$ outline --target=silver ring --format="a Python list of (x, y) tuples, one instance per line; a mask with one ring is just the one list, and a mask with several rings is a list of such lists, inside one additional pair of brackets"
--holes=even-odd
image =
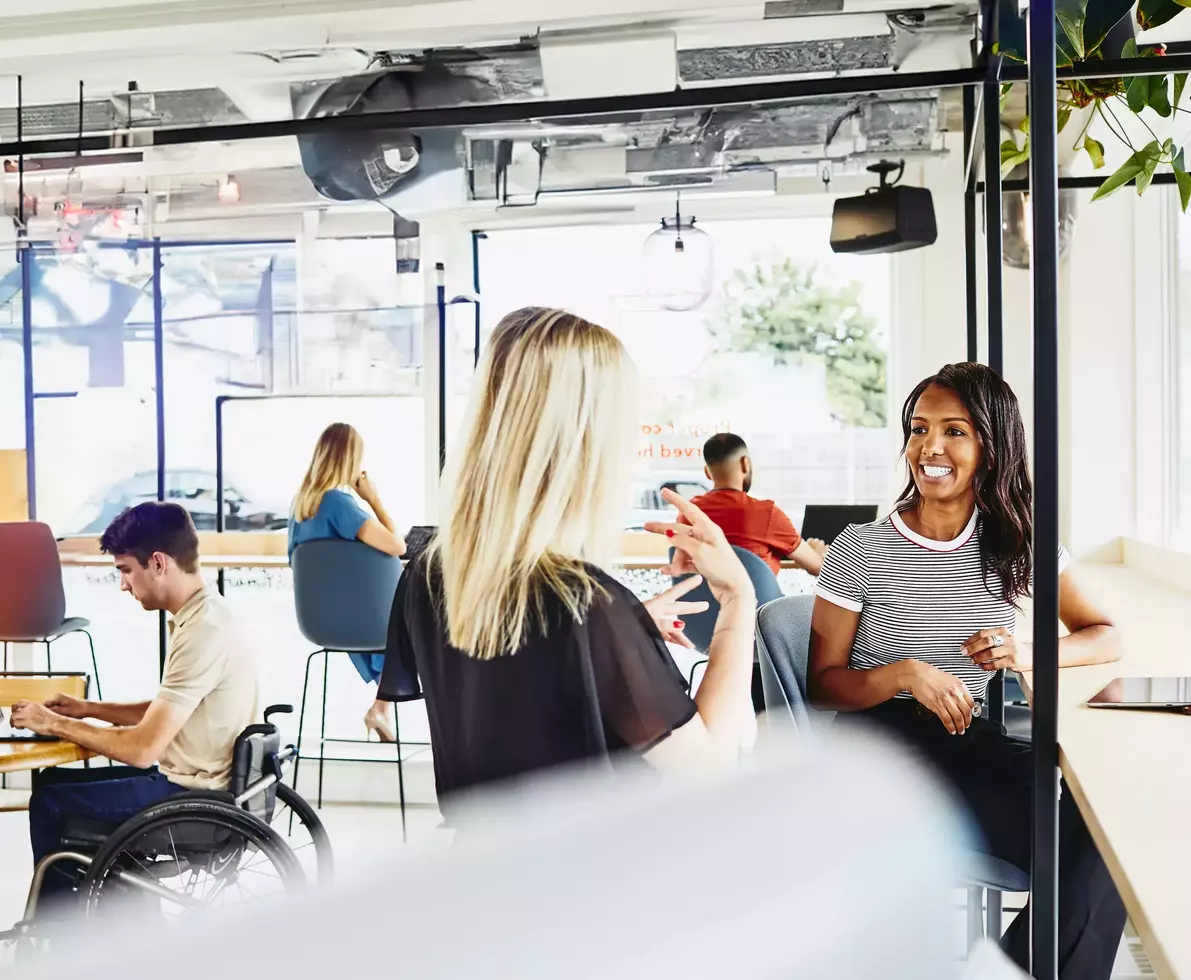
[(972, 712), (972, 716), (975, 718), (980, 718), (982, 715), (982, 707), (981, 703), (977, 702), (973, 705)]
[(996, 647), (1002, 647), (1004, 644), (1004, 637), (998, 634), (992, 637), (992, 645)]

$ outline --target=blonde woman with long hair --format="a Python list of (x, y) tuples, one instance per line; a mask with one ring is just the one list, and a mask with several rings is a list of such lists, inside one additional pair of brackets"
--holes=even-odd
[[(396, 529), (373, 484), (363, 468), (364, 442), (358, 431), (347, 423), (333, 423), (324, 430), (317, 441), (311, 462), (294, 501), (289, 528), (288, 552), (291, 560), (295, 549), (304, 542), (323, 539), (357, 540), (383, 553), (398, 557), (405, 553), (405, 540)], [(395, 741), (389, 702), (376, 699), (365, 715), (365, 726), (382, 741)], [(350, 653), (349, 657), (366, 683), (378, 683), (384, 664), (384, 654)], [(349, 492), (354, 491), (372, 510), (369, 514)]]
[(690, 523), (652, 524), (650, 530), (667, 536), (679, 555), (667, 573), (700, 572), (722, 605), (704, 681), (693, 701), (663, 640), (681, 640), (681, 614), (705, 608), (680, 599), (702, 579), (695, 576), (644, 606), (604, 569), (620, 541), (636, 427), (634, 366), (619, 340), (607, 330), (560, 310), (527, 308), (506, 316), (494, 331), (472, 393), (464, 434), (449, 461), (444, 518), (435, 541), (403, 576), (394, 603), (381, 697), (402, 700), (423, 693), (427, 702), (440, 804), (447, 815), (454, 795), (476, 785), (514, 777), (555, 765), (637, 754), (664, 770), (734, 757), (746, 729), (753, 654), (754, 591), (747, 575), (719, 528), (677, 494), (666, 497)]

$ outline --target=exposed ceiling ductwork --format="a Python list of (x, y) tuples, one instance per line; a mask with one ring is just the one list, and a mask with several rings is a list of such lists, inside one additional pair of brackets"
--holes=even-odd
[[(833, 173), (859, 172), (876, 158), (940, 152), (950, 110), (937, 91), (808, 101), (796, 105), (722, 109), (696, 113), (649, 113), (632, 118), (565, 120), (434, 133), (395, 131), (299, 140), (301, 170), (291, 151), (267, 158), (252, 172), (237, 164), (243, 207), (266, 207), (270, 194), (279, 209), (310, 208), (321, 201), (382, 201), (404, 214), (424, 213), (426, 207), (533, 205), (543, 196), (682, 187), (707, 188), (759, 171), (781, 176), (818, 176), (828, 163)], [(366, 56), (367, 72), (331, 80), (314, 77), (284, 84), (294, 117), (542, 99), (550, 95), (536, 39), (491, 48), (374, 52)], [(859, 33), (826, 39), (714, 45), (705, 40), (676, 50), (676, 69), (681, 85), (701, 85), (806, 74), (895, 68), (913, 46), (966, 43), (973, 26), (972, 8), (951, 6), (889, 14), (828, 17), (829, 22), (854, 23)], [(228, 87), (155, 92), (132, 91), (82, 102), (83, 134), (249, 121), (248, 98), (229, 82)], [(170, 218), (214, 211), (220, 153), (178, 147), (145, 154), (143, 190), (160, 205), (167, 200)], [(24, 107), (23, 126), (26, 137), (65, 136), (79, 131), (79, 103)], [(839, 9), (835, 0), (766, 3), (765, 18), (780, 22), (814, 12)], [(317, 61), (317, 52), (268, 52), (291, 73), (305, 60)], [(16, 111), (0, 109), (0, 139), (16, 137)], [(441, 191), (427, 199), (422, 190), (433, 177)], [(814, 31), (823, 32), (825, 20), (813, 17)]]

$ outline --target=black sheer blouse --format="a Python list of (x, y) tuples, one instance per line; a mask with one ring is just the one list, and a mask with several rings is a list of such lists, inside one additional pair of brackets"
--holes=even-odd
[(693, 718), (696, 711), (681, 675), (648, 612), (630, 591), (597, 567), (589, 570), (606, 594), (597, 596), (582, 622), (576, 622), (557, 599), (547, 601), (547, 631), (532, 630), (516, 653), (482, 662), (451, 646), (422, 559), (417, 559), (404, 572), (394, 599), (379, 697), (399, 702), (425, 696), (433, 745), (434, 768), (440, 804), (445, 816), (452, 795), (482, 784), (509, 779), (549, 767), (588, 760), (614, 760), (616, 753), (645, 751)]

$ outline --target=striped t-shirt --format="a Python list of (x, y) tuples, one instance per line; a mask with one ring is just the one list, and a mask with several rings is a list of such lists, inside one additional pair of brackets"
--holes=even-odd
[[(979, 539), (980, 516), (976, 510), (967, 526), (955, 540), (944, 542), (929, 539), (911, 530), (897, 512), (873, 524), (848, 526), (827, 550), (817, 587), (817, 596), (860, 615), (849, 664), (853, 669), (869, 669), (911, 659), (927, 662), (961, 679), (974, 698), (983, 698), (992, 674), (979, 668), (961, 650), (963, 643), (982, 629), (1000, 628), (1015, 631), (1015, 607), (1002, 598), (1000, 576), (990, 571), (986, 584), (982, 572)], [(1067, 567), (1068, 553), (1060, 546), (1059, 571)]]

